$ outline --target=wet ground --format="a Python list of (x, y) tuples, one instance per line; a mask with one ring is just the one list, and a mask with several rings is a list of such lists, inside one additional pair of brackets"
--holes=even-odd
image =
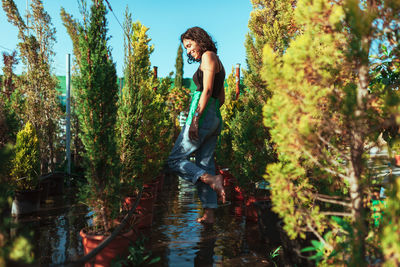
[[(157, 199), (152, 227), (140, 231), (145, 240), (146, 253), (151, 252), (151, 258), (161, 257), (159, 261), (151, 266), (274, 266), (274, 262), (281, 266), (295, 266), (283, 262), (284, 252), (281, 248), (277, 257), (270, 254), (280, 246), (279, 242), (272, 244), (261, 235), (257, 222), (246, 221), (245, 217), (235, 214), (235, 204), (227, 205), (216, 210), (216, 223), (210, 226), (197, 223), (195, 219), (201, 216), (201, 205), (194, 186), (175, 176), (166, 177), (164, 188)], [(23, 217), (15, 221), (19, 226), (11, 232), (17, 234), (23, 231), (30, 231), (33, 236), (32, 240), (33, 250), (39, 266), (55, 266), (79, 258), (84, 253), (79, 232), (88, 219), (86, 207), (75, 203), (72, 197), (67, 194), (49, 197), (46, 203), (42, 203), (40, 212), (34, 216)]]
[[(253, 222), (246, 222), (245, 218), (233, 215), (231, 204), (217, 209), (216, 223), (210, 226), (197, 223), (196, 219), (202, 216), (201, 211), (201, 205), (196, 193), (196, 189), (190, 184), (179, 178), (176, 182), (170, 183), (161, 198), (156, 209), (155, 220), (150, 234), (152, 251), (154, 256), (160, 256), (162, 260), (156, 266), (266, 266), (271, 261), (268, 258), (268, 250), (261, 238), (257, 223)], [(168, 199), (168, 202), (164, 202), (163, 199)]]
[[(304, 266), (305, 260), (298, 257), (295, 252), (298, 247), (282, 233), (278, 220), (269, 214), (267, 219), (269, 223), (267, 233), (262, 232), (257, 222), (248, 221), (237, 212), (240, 205), (233, 203), (217, 209), (216, 223), (211, 226), (205, 226), (196, 222), (196, 218), (201, 216), (201, 205), (194, 187), (178, 177), (172, 176), (166, 176), (164, 187), (157, 199), (152, 227), (141, 231), (142, 235), (146, 238), (145, 246), (152, 258), (160, 257), (160, 261), (151, 266), (254, 266)], [(36, 261), (39, 266), (57, 266), (67, 261), (71, 261), (82, 256), (83, 251), (79, 232), (88, 219), (86, 207), (77, 204), (71, 194), (67, 192), (63, 195), (50, 196), (41, 206), (41, 210), (36, 216), (24, 217), (18, 220), (18, 228), (12, 230), (12, 234), (17, 234), (22, 231), (30, 231), (33, 237), (32, 243)], [(383, 157), (378, 157), (375, 161), (376, 169), (375, 175), (388, 176), (387, 160)], [(400, 173), (398, 168), (393, 168), (394, 174)], [(276, 255), (272, 253), (278, 248)]]

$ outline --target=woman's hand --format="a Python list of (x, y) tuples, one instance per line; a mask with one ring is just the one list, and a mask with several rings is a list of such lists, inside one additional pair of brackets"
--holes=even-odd
[(189, 130), (189, 139), (192, 141), (197, 141), (199, 137), (198, 135), (199, 127), (199, 116), (193, 116), (191, 124)]

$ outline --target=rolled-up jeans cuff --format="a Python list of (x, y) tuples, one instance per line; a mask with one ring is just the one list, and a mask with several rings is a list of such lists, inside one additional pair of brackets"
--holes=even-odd
[(207, 208), (214, 209), (218, 207), (218, 204), (216, 203), (204, 203), (202, 204), (203, 208)]
[(194, 184), (195, 184), (199, 181), (200, 177), (206, 173), (206, 171), (204, 170), (199, 170), (194, 177), (192, 181), (193, 183)]

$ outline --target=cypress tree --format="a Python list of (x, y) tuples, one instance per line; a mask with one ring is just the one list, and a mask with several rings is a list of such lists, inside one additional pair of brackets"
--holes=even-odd
[(81, 197), (95, 213), (96, 218), (95, 223), (106, 231), (112, 226), (112, 220), (119, 211), (120, 202), (119, 197), (119, 184), (118, 165), (116, 149), (115, 128), (117, 110), (118, 88), (116, 71), (107, 42), (109, 40), (106, 16), (107, 12), (103, 1), (94, 1), (90, 10), (90, 17), (85, 19), (84, 24), (79, 26), (79, 48), (82, 59), (79, 63), (79, 73), (74, 82), (74, 88), (77, 92), (76, 96), (77, 110), (81, 130), (80, 137), (84, 146), (84, 162), (86, 169), (86, 177), (88, 182), (80, 191)]
[(136, 24), (136, 29), (142, 29), (144, 31), (142, 35), (136, 31), (130, 12), (127, 8), (125, 13), (124, 30), (125, 33), (124, 38), (125, 63), (124, 68), (124, 85), (119, 99), (118, 110), (118, 147), (122, 166), (121, 177), (124, 183), (133, 183), (132, 177), (137, 176), (137, 167), (144, 162), (144, 156), (141, 150), (144, 146), (144, 141), (139, 138), (140, 131), (143, 118), (143, 106), (142, 95), (145, 91), (142, 87), (149, 87), (150, 73), (150, 62), (149, 60), (152, 49), (149, 45), (150, 39), (146, 36), (147, 28), (142, 28), (142, 24)]
[(296, 27), (293, 22), (293, 8), (296, 1), (282, 0), (271, 1), (267, 0), (252, 0), (253, 10), (250, 15), (248, 24), (250, 32), (247, 34), (245, 43), (247, 70), (243, 71), (245, 89), (240, 97), (243, 102), (243, 110), (237, 113), (230, 123), (232, 132), (232, 145), (233, 151), (232, 172), (238, 179), (240, 184), (250, 190), (254, 190), (255, 183), (263, 180), (264, 171), (267, 163), (274, 162), (276, 158), (273, 146), (269, 139), (269, 130), (262, 124), (262, 108), (271, 95), (271, 93), (265, 82), (261, 79), (262, 59), (262, 49), (265, 44), (269, 44), (282, 53), (286, 48), (290, 39), (296, 32)]
[(176, 70), (175, 81), (174, 80), (175, 86), (175, 87), (179, 89), (182, 88), (183, 82), (183, 64), (184, 66), (183, 59), (183, 50), (182, 45), (179, 45), (177, 52), (176, 62), (175, 66)]
[(164, 160), (170, 149), (172, 142), (172, 132), (173, 128), (168, 111), (167, 102), (168, 93), (171, 86), (171, 79), (168, 77), (159, 81), (154, 78), (151, 72), (150, 56), (154, 49), (150, 43), (151, 39), (147, 35), (148, 28), (143, 25), (139, 22), (132, 22), (132, 16), (127, 9), (125, 15), (124, 30), (126, 35), (125, 42), (124, 86), (119, 100), (118, 119), (118, 124), (117, 128), (119, 133), (118, 142), (119, 151), (123, 169), (122, 168), (121, 179), (127, 184), (131, 184), (147, 182), (159, 174)]
[(53, 47), (55, 40), (55, 29), (52, 24), (51, 19), (47, 12), (44, 10), (42, 1), (38, 0), (33, 0), (31, 5), (33, 22), (30, 27), (27, 26), (21, 16), (13, 0), (2, 0), (2, 5), (4, 10), (7, 15), (8, 21), (18, 28), (18, 37), (20, 41), (18, 45), (21, 59), (26, 68), (21, 76), (21, 85), (20, 90), (24, 97), (24, 106), (21, 116), (24, 122), (30, 121), (35, 128), (39, 139), (41, 163), (41, 171), (45, 173), (51, 171), (55, 171), (55, 162), (58, 139), (57, 134), (59, 131), (59, 120), (61, 115), (61, 111), (59, 107), (58, 93), (56, 89), (58, 82), (56, 76), (52, 74), (51, 67), (54, 54)]
[[(61, 18), (69, 36), (72, 42), (73, 48), (73, 53), (72, 74), (71, 76), (72, 84), (75, 84), (75, 80), (79, 73), (80, 60), (81, 58), (79, 44), (79, 28), (80, 24), (73, 16), (66, 12), (64, 8), (61, 8), (60, 13)], [(80, 135), (80, 129), (77, 111), (76, 100), (76, 94), (79, 92), (72, 88), (71, 93), (70, 105), (71, 105), (71, 144), (71, 151), (73, 151), (73, 166), (78, 169), (81, 167), (82, 160), (81, 158), (84, 148), (82, 142), (79, 137)]]

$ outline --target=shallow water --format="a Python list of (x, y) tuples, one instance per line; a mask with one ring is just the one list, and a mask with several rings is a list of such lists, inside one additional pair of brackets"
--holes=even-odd
[[(305, 266), (306, 261), (298, 256), (295, 252), (297, 244), (289, 240), (281, 230), (279, 220), (268, 214), (267, 233), (262, 233), (257, 222), (246, 221), (245, 217), (240, 215), (241, 203), (234, 202), (216, 210), (216, 223), (210, 227), (197, 223), (196, 219), (201, 216), (201, 205), (195, 187), (181, 179), (167, 175), (163, 190), (157, 198), (153, 224), (151, 228), (141, 230), (141, 234), (147, 238), (145, 245), (147, 252), (151, 252), (153, 258), (160, 257), (161, 261), (151, 266), (297, 266)], [(16, 220), (17, 226), (11, 230), (11, 234), (16, 236), (23, 232), (31, 232), (33, 250), (35, 255), (36, 263), (40, 266), (58, 265), (78, 258), (84, 255), (79, 231), (86, 225), (88, 211), (84, 206), (76, 204), (73, 196), (74, 188), (63, 195), (50, 196), (46, 203), (42, 203), (40, 212), (32, 216), (26, 216)], [(371, 155), (370, 163), (374, 166), (369, 175), (379, 179), (380, 183), (384, 183), (389, 173), (387, 153), (378, 151)], [(394, 167), (392, 173), (397, 177), (400, 172), (400, 168)], [(277, 247), (281, 247), (277, 256), (270, 255)], [(385, 192), (380, 192), (382, 197)]]
[[(163, 190), (159, 195), (157, 199), (152, 227), (140, 231), (142, 235), (146, 237), (145, 246), (152, 258), (158, 257), (162, 259), (151, 266), (275, 266), (294, 266), (302, 261), (298, 259), (293, 261), (296, 256), (291, 251), (291, 244), (285, 244), (285, 240), (279, 231), (275, 221), (271, 220), (271, 225), (275, 230), (270, 231), (268, 236), (263, 238), (257, 222), (246, 221), (245, 216), (235, 215), (235, 209), (241, 208), (235, 203), (216, 209), (216, 223), (210, 226), (197, 223), (196, 219), (201, 216), (201, 206), (195, 187), (183, 180), (173, 176), (167, 176)], [(23, 218), (18, 221), (20, 229), (13, 229), (14, 233), (30, 229), (33, 233), (33, 242), (35, 257), (40, 266), (58, 265), (78, 258), (83, 255), (83, 251), (79, 231), (85, 224), (87, 220), (87, 210), (84, 206), (74, 203), (73, 198), (67, 195), (51, 197), (49, 203), (42, 205), (41, 210), (37, 215)], [(282, 245), (287, 249), (281, 248), (278, 256), (272, 257), (271, 252)]]
[(150, 237), (151, 239), (151, 249), (154, 256), (161, 256), (161, 261), (155, 265), (162, 266), (221, 266), (227, 264), (234, 266), (243, 266), (251, 263), (257, 266), (266, 266), (268, 252), (265, 247), (259, 239), (258, 225), (255, 223), (247, 224), (243, 217), (236, 217), (231, 212), (231, 206), (222, 207), (217, 210), (216, 222), (213, 226), (200, 224), (196, 222), (197, 218), (202, 216), (201, 211), (201, 205), (197, 195), (195, 187), (181, 179), (179, 179), (167, 185), (168, 189), (163, 191), (160, 199), (169, 199), (165, 202), (159, 201), (155, 218)]

